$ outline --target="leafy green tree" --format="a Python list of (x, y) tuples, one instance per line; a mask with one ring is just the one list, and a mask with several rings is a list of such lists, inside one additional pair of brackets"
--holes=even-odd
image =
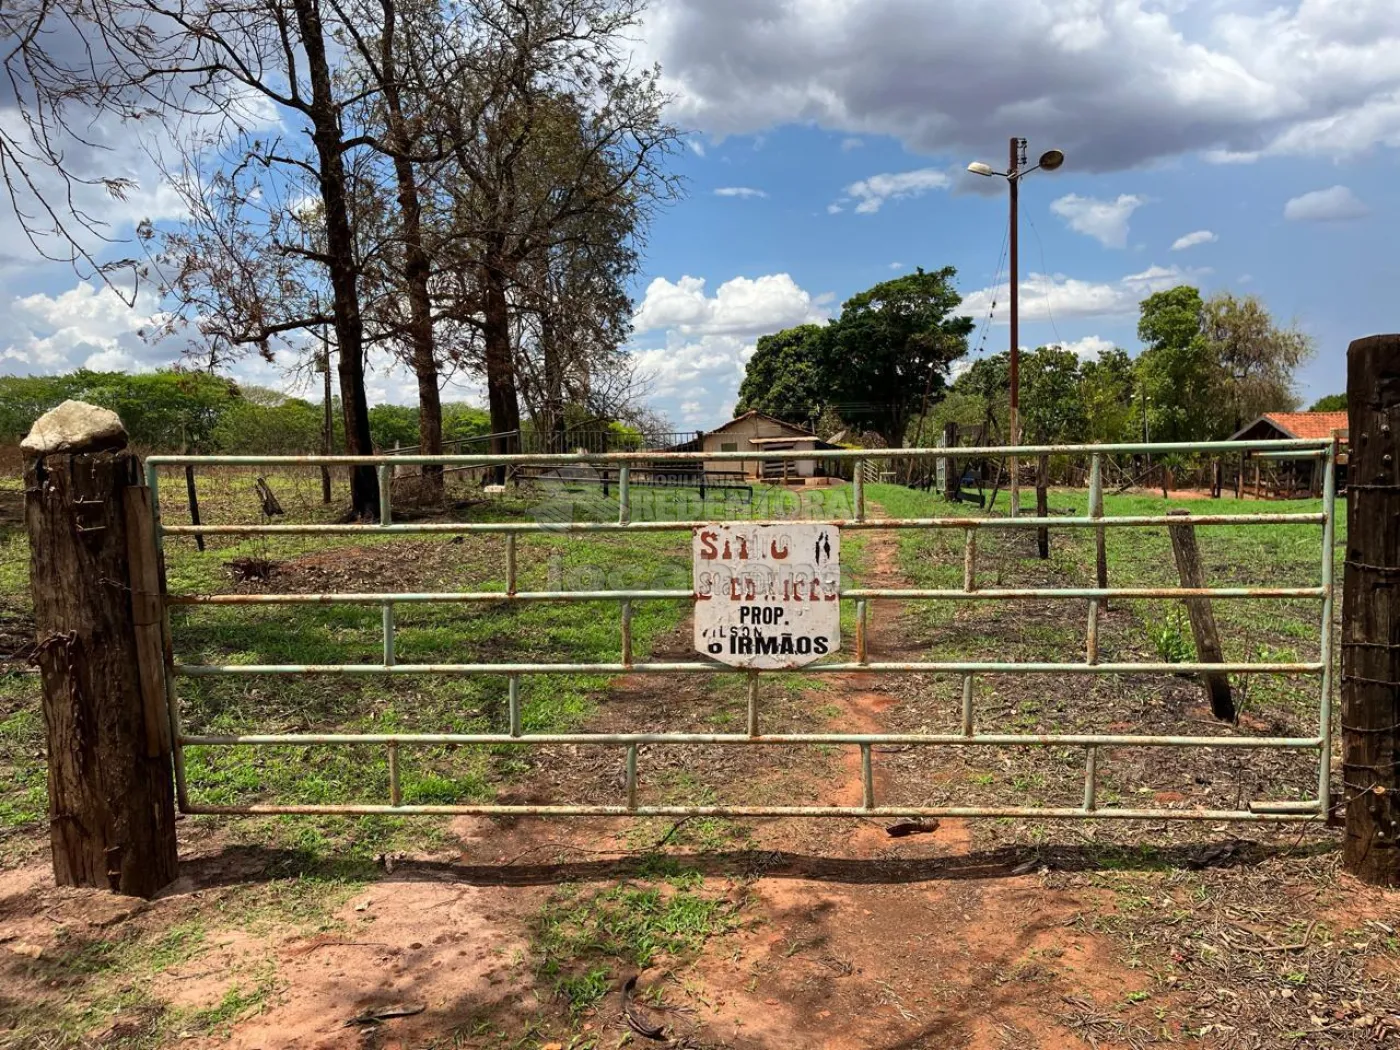
[(820, 416), (832, 397), (832, 378), (823, 372), (830, 357), (826, 347), (831, 337), (830, 327), (814, 324), (805, 324), (759, 338), (755, 351), (749, 361), (739, 392), (736, 414), (756, 410), (786, 421), (800, 424)]
[(952, 266), (931, 272), (922, 270), (876, 285), (844, 302), (829, 343), (824, 348), (823, 378), (832, 385), (832, 401), (847, 421), (878, 431), (892, 447), (902, 445), (910, 416), (921, 406), (926, 393), (933, 399), (942, 397), (951, 363), (967, 353), (967, 338), (974, 325), (972, 318), (953, 313), (962, 301), (952, 283), (957, 271)]
[(1203, 301), (1197, 289), (1184, 285), (1153, 294), (1140, 303), (1139, 338), (1147, 345), (1136, 361), (1137, 394), (1134, 429), (1145, 429), (1152, 441), (1181, 441), (1204, 440), (1219, 432), (1219, 393), (1224, 377), (1202, 331)]
[(1115, 347), (1101, 352), (1097, 358), (1084, 361), (1080, 368), (1080, 397), (1084, 419), (1083, 441), (1097, 443), (1110, 443), (1131, 438), (1130, 423), (1133, 413), (1134, 379), (1133, 362), (1126, 351)]
[(1323, 412), (1347, 411), (1347, 397), (1345, 393), (1326, 395), (1318, 399), (1310, 406), (1309, 411)]
[(1297, 367), (1313, 355), (1312, 339), (1295, 326), (1281, 327), (1275, 323), (1262, 301), (1255, 296), (1236, 297), (1228, 293), (1220, 293), (1205, 301), (1202, 312), (1202, 332), (1223, 377), (1220, 410), (1233, 433), (1266, 411), (1291, 411), (1299, 406), (1293, 387), (1293, 376)]
[(222, 414), (240, 398), (237, 385), (230, 380), (204, 373), (172, 369), (136, 374), (98, 372), (82, 369), (66, 375), (51, 377), (7, 377), (0, 380), (0, 426), (9, 441), (22, 437), (38, 417), (67, 399), (82, 400), (117, 412), (134, 444), (140, 447), (201, 453), (214, 449), (212, 434)]
[(324, 409), (301, 399), (292, 398), (255, 388), (252, 393), (236, 402), (223, 413), (213, 431), (213, 445), (220, 452), (232, 454), (271, 455), (319, 453), (323, 446)]
[(1000, 352), (976, 360), (959, 375), (930, 414), (933, 423), (926, 440), (935, 442), (948, 422), (953, 422), (964, 428), (973, 428), (991, 425), (986, 440), (990, 441), (1008, 433), (1009, 403), (1009, 352)]
[(487, 411), (459, 402), (449, 402), (442, 405), (444, 439), (450, 441), (461, 440), (466, 438), (482, 436), (490, 433), (490, 416)]
[(417, 444), (419, 435), (418, 408), (391, 404), (379, 404), (369, 410), (369, 423), (374, 446), (381, 450), (390, 450), (397, 446), (413, 446)]
[(830, 409), (855, 428), (876, 430), (891, 446), (902, 446), (910, 420), (928, 395), (931, 404), (943, 397), (950, 364), (965, 354), (973, 320), (953, 313), (962, 300), (951, 283), (956, 269), (948, 267), (930, 273), (923, 270), (876, 285), (844, 302), (840, 316), (825, 326), (803, 325), (761, 338), (749, 362), (737, 405), (740, 411), (756, 409), (799, 424), (818, 418)]
[(1043, 346), (1023, 356), (1021, 364), (1021, 406), (1023, 431), (1033, 442), (1062, 443), (1084, 440), (1086, 415), (1081, 397), (1081, 378), (1080, 361), (1072, 351), (1056, 346)]

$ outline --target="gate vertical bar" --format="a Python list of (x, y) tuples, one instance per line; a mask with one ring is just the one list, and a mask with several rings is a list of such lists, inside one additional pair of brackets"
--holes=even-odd
[(627, 747), (626, 754), (626, 786), (627, 810), (634, 811), (637, 807), (637, 765), (638, 745), (632, 744)]
[(381, 464), (377, 469), (380, 511), (380, 526), (392, 525), (391, 499), (392, 479), (392, 467), (386, 464)]
[[(1088, 517), (1103, 518), (1102, 464), (1100, 454), (1093, 454), (1091, 460)], [(1102, 598), (1090, 599), (1086, 637), (1086, 662), (1091, 665), (1098, 663), (1098, 630)], [(1096, 526), (1095, 531), (1096, 567), (1096, 587), (1103, 588), (1107, 582), (1100, 578), (1105, 562), (1105, 531), (1103, 526)]]
[(855, 522), (863, 522), (865, 517), (864, 473), (866, 461), (862, 458), (854, 461), (853, 481), (854, 517)]
[(875, 807), (872, 757), (870, 744), (862, 743), (860, 747), (862, 778), (862, 807), (868, 810)]
[(974, 681), (972, 675), (965, 675), (962, 680), (962, 702), (961, 729), (964, 736), (969, 737), (973, 736), (973, 715)]
[(1321, 580), (1324, 591), (1320, 627), (1320, 657), (1323, 666), (1320, 678), (1319, 755), (1318, 797), (1322, 817), (1327, 820), (1331, 812), (1330, 791), (1332, 727), (1333, 631), (1336, 490), (1336, 468), (1337, 440), (1335, 435), (1324, 460), (1323, 505), (1324, 520), (1323, 527)]
[(393, 602), (386, 601), (382, 605), (382, 616), (383, 666), (392, 667), (396, 663), (395, 624), (395, 608)]
[(750, 738), (758, 737), (758, 687), (759, 671), (750, 671), (748, 677), (747, 701), (747, 731)]
[(170, 732), (175, 781), (177, 806), (181, 813), (189, 810), (188, 784), (183, 749), (183, 732), (174, 682), (174, 655), (163, 547), (163, 530), (160, 512), (158, 468), (148, 461), (145, 466), (146, 483), (151, 502), (156, 561), (159, 571), (160, 598), (162, 609), (164, 691)]
[(622, 660), (624, 667), (630, 667), (633, 662), (632, 618), (633, 614), (632, 603), (628, 601), (621, 601), (621, 642)]
[(858, 599), (856, 603), (856, 662), (863, 664), (868, 662), (867, 643), (867, 628), (868, 608), (866, 599)]
[(387, 744), (388, 771), (391, 805), (396, 807), (402, 805), (402, 794), (399, 761), (399, 746), (397, 742), (392, 741)]
[(522, 730), (522, 719), (520, 703), (519, 682), (519, 675), (511, 675), (508, 679), (508, 710), (509, 732), (512, 737), (520, 737)]
[(517, 590), (517, 533), (511, 532), (506, 534), (506, 590), (508, 595), (514, 595)]
[(1097, 747), (1091, 746), (1086, 749), (1084, 798), (1083, 809), (1090, 814), (1096, 810), (1097, 762)]
[(631, 515), (630, 492), (630, 466), (625, 463), (620, 467), (618, 478), (619, 524), (625, 525), (630, 524)]

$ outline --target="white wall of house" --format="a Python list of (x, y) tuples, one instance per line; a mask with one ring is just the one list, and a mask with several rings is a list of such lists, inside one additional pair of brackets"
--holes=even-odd
[[(754, 443), (754, 439), (777, 438), (801, 438), (800, 432), (760, 416), (755, 416), (737, 421), (723, 429), (706, 434), (703, 440), (703, 452), (746, 452), (773, 447)], [(762, 475), (762, 460), (726, 461), (706, 460), (704, 465), (708, 472), (717, 472), (741, 470), (750, 477)], [(801, 460), (793, 462), (793, 472), (799, 476), (810, 477), (815, 473), (815, 460)]]

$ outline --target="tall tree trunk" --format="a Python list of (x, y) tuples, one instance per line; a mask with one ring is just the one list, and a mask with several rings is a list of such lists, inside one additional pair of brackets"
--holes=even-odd
[[(503, 273), (496, 256), (491, 256), (481, 268), (481, 291), (483, 303), (483, 322), (482, 329), (489, 410), (493, 434), (503, 435), (520, 430), (520, 414), (511, 343), (508, 302)], [(491, 446), (491, 454), (504, 454), (515, 450), (510, 437), (494, 437)], [(504, 467), (496, 471), (498, 484), (504, 480)]]
[[(363, 323), (360, 312), (353, 232), (349, 214), (339, 110), (335, 101), (318, 0), (292, 0), (306, 56), (312, 91), (311, 111), (312, 137), (318, 156), (318, 182), (325, 214), (327, 256), (339, 353), (338, 371), (347, 454), (368, 455), (373, 452), (364, 379)], [(359, 517), (377, 517), (379, 501), (374, 467), (362, 466), (352, 470), (352, 508)]]
[[(398, 65), (394, 51), (396, 36), (396, 12), (393, 0), (381, 0), (384, 22), (381, 44), (381, 71), (389, 134), (394, 154), (393, 160), (401, 218), (404, 253), (404, 277), (409, 307), (408, 339), (411, 350), (411, 359), (418, 386), (420, 455), (442, 454), (442, 414), (429, 291), (430, 263), (423, 244), (420, 196), (413, 164), (408, 158), (413, 146), (404, 115), (398, 76)], [(443, 468), (440, 463), (422, 466), (423, 483), (430, 493), (440, 496), (443, 488)]]
[(543, 356), (545, 420), (550, 450), (560, 452), (566, 451), (567, 428), (565, 416), (564, 377), (564, 368), (553, 325), (546, 310), (541, 317), (540, 343)]

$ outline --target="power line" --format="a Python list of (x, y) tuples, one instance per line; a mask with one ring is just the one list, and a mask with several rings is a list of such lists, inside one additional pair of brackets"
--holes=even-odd
[(997, 304), (996, 295), (998, 291), (1004, 270), (1009, 238), (1010, 229), (1009, 220), (1004, 229), (1004, 234), (992, 286), (992, 297), (987, 315), (983, 320), (979, 331), (977, 345), (973, 353), (980, 356), (984, 350), (994, 312)]

